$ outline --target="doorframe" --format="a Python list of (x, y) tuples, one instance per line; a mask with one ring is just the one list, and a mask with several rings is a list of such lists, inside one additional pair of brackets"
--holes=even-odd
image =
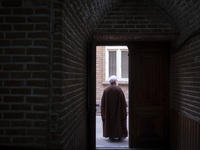
[[(88, 52), (88, 73), (88, 101), (89, 117), (88, 121), (89, 125), (89, 132), (88, 130), (89, 142), (88, 140), (89, 148), (91, 150), (96, 150), (96, 46), (127, 46), (128, 48), (128, 43), (126, 42), (106, 42), (108, 41), (103, 42), (99, 42), (94, 39), (89, 43)], [(128, 147), (128, 148), (125, 147), (121, 149), (130, 149), (130, 141)], [(131, 123), (128, 120), (129, 124)], [(111, 148), (108, 149), (112, 149), (112, 146)], [(129, 136), (130, 138), (130, 135)]]
[(96, 148), (96, 100), (95, 102), (96, 98), (96, 63), (93, 62), (96, 62), (96, 42), (93, 38), (93, 40), (88, 42), (87, 51), (87, 66), (88, 64), (87, 70), (88, 68), (87, 73), (88, 91), (88, 108), (89, 112), (88, 119), (88, 146), (89, 150), (95, 150)]
[[(111, 45), (109, 46), (120, 45), (125, 45), (128, 47), (129, 44), (133, 42), (140, 41), (172, 41), (177, 38), (178, 35), (174, 33), (174, 34), (123, 34), (95, 34), (89, 43), (88, 48), (88, 52), (87, 56), (88, 60), (88, 78), (87, 76), (88, 84), (88, 107), (89, 111), (88, 124), (89, 124), (88, 131), (88, 146), (90, 150), (95, 150), (96, 148), (96, 46)], [(130, 143), (130, 138), (134, 138), (129, 135), (129, 149), (134, 147), (134, 143)], [(129, 107), (129, 134), (131, 129), (130, 126), (130, 111), (132, 112), (131, 108)], [(129, 83), (129, 90), (131, 88)], [(129, 82), (130, 84), (130, 76), (129, 77)], [(130, 105), (130, 99), (129, 101), (129, 105)], [(130, 75), (130, 71), (129, 70), (129, 75)]]

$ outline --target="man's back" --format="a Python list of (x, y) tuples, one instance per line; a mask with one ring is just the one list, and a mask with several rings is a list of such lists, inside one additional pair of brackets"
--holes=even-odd
[(126, 119), (126, 107), (127, 107), (124, 94), (121, 88), (114, 84), (109, 85), (104, 91), (102, 98), (101, 113), (102, 114), (103, 126), (104, 131), (103, 134), (104, 137), (125, 137), (127, 136)]

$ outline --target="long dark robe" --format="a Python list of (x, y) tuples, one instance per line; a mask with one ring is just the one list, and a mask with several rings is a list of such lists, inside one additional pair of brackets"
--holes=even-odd
[(101, 113), (103, 124), (103, 137), (127, 137), (127, 114), (126, 110), (127, 104), (125, 100), (125, 97), (123, 92), (122, 89), (114, 84), (112, 84), (106, 88), (103, 93), (101, 101)]

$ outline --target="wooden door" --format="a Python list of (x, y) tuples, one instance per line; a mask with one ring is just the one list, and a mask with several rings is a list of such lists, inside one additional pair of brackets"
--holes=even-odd
[(130, 110), (129, 144), (131, 148), (135, 147), (140, 148), (161, 148), (168, 147), (169, 141), (169, 90), (168, 51), (168, 44), (163, 42), (137, 42), (129, 44), (129, 79), (129, 92)]

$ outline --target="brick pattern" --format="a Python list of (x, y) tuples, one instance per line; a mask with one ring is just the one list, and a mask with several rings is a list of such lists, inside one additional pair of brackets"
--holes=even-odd
[[(76, 1), (72, 0), (54, 0), (53, 8), (50, 7), (53, 1), (45, 0), (0, 0), (0, 103), (0, 145), (21, 146), (29, 146), (46, 147), (46, 143), (53, 144), (58, 147), (65, 145), (66, 148), (77, 149), (83, 146), (82, 140), (86, 135), (85, 130), (79, 135), (80, 128), (86, 126), (76, 127), (85, 116), (87, 112), (87, 42), (95, 30), (96, 33), (173, 33), (179, 30), (181, 34), (180, 39), (184, 39), (195, 30), (199, 28), (200, 19), (199, 10), (200, 5), (198, 0), (170, 0), (169, 2), (164, 0), (153, 0), (157, 6), (151, 5), (146, 0), (130, 2), (123, 0), (119, 7), (116, 7), (121, 0), (80, 0)], [(172, 88), (174, 91), (172, 94), (172, 107), (189, 115), (193, 118), (199, 120), (199, 86), (199, 35), (191, 39), (181, 50), (172, 55)], [(51, 108), (60, 115), (57, 124), (57, 132), (49, 134), (49, 111)], [(169, 16), (170, 20), (163, 16), (163, 11)], [(51, 22), (55, 15), (55, 21)], [(131, 5), (135, 10), (130, 9)], [(51, 49), (53, 45), (53, 54)], [(50, 79), (53, 75), (53, 81)]]
[(139, 1), (122, 1), (118, 6), (108, 13), (108, 14), (98, 26), (96, 30), (95, 29), (95, 33), (146, 33), (172, 33), (176, 32), (176, 30), (170, 23), (170, 22), (166, 16), (156, 7), (150, 3), (146, 0), (141, 0)]
[(200, 88), (200, 57), (200, 36), (195, 36), (187, 42), (183, 48), (179, 51), (177, 53), (173, 53), (171, 57), (171, 61), (172, 83), (172, 107), (176, 110), (180, 111), (188, 115), (193, 119), (199, 122), (200, 118), (200, 113), (199, 115), (200, 109), (200, 92), (199, 94)]
[(88, 111), (87, 100), (87, 43), (89, 39), (93, 33), (93, 28), (101, 21), (102, 17), (106, 12), (117, 4), (118, 0), (114, 1), (110, 0), (103, 0), (99, 1), (85, 0), (74, 1), (70, 0), (66, 0), (62, 1), (58, 0), (55, 3), (55, 23), (54, 46), (53, 56), (54, 62), (53, 69), (54, 85), (53, 94), (54, 92), (53, 102), (56, 110), (59, 114), (58, 132), (52, 134), (52, 141), (59, 143), (65, 143), (68, 141), (70, 145), (66, 145), (66, 147), (75, 147), (80, 140), (84, 138), (80, 134), (75, 143), (69, 142), (73, 136), (74, 132), (77, 130), (76, 126), (83, 117), (84, 119), (87, 111)]
[[(189, 115), (192, 119), (199, 120), (199, 107), (200, 107), (199, 103), (200, 96), (198, 91), (200, 90), (199, 87), (200, 84), (199, 79), (200, 74), (199, 73), (200, 66), (199, 59), (200, 54), (199, 52), (200, 46), (199, 48), (200, 42), (198, 35), (193, 35), (191, 39), (184, 44), (182, 48), (177, 51), (176, 53), (172, 53), (171, 58), (172, 87), (171, 92), (172, 90), (172, 107), (177, 110)], [(195, 31), (200, 30), (200, 1), (196, 0), (191, 1), (185, 0), (170, 0), (170, 2), (163, 0), (153, 0), (171, 19), (172, 23), (177, 27), (180, 32), (180, 36), (179, 37), (174, 45), (176, 47)]]
[[(192, 149), (196, 150), (199, 149), (199, 143), (200, 139), (198, 135), (199, 135), (200, 105), (200, 93), (199, 95), (200, 87), (200, 71), (200, 38), (199, 34), (195, 34), (185, 43), (184, 43), (182, 48), (178, 49), (176, 52), (171, 54), (171, 103), (171, 107), (173, 111), (171, 121), (172, 122), (171, 127), (172, 132), (171, 137), (171, 149), (175, 150), (182, 149)], [(194, 32), (199, 31), (200, 29), (200, 1), (196, 0), (189, 1), (187, 0), (172, 0), (168, 1), (162, 0), (154, 0), (166, 14), (170, 17), (173, 24), (177, 27), (180, 32), (180, 35), (177, 40), (173, 43), (172, 47), (177, 47)]]
[(84, 122), (83, 120), (80, 124), (79, 123), (77, 128), (71, 135), (70, 140), (68, 140), (68, 141), (64, 146), (63, 150), (87, 150), (89, 149), (87, 144), (88, 140), (87, 142), (88, 139), (86, 138), (89, 127), (88, 129), (89, 124), (88, 126), (88, 122), (87, 118)]
[(200, 1), (198, 0), (168, 0), (170, 1), (162, 0), (153, 0), (166, 14), (170, 19), (172, 24), (174, 24), (180, 32), (180, 36), (178, 41), (176, 42), (179, 43), (181, 42), (186, 38), (193, 32), (197, 30), (199, 30), (200, 18)]
[(34, 143), (38, 143), (37, 146), (45, 145), (48, 140), (47, 133), (48, 135), (48, 129), (49, 91), (49, 42), (50, 36), (49, 32), (50, 14), (48, 5), (49, 1), (42, 2), (44, 3), (28, 0), (30, 1), (20, 0), (0, 0), (0, 134), (0, 145), (2, 146), (6, 145), (13, 146), (21, 145), (26, 146)]
[[(51, 6), (53, 1), (46, 0), (42, 1), (28, 0), (0, 0), (1, 7), (0, 12), (0, 48), (0, 72), (0, 82), (1, 88), (0, 92), (1, 112), (0, 130), (1, 134), (0, 141), (0, 145), (21, 146), (29, 146), (35, 143), (39, 146), (45, 146), (47, 142), (55, 144), (59, 147), (68, 140), (76, 129), (76, 126), (85, 115), (87, 111), (87, 82), (86, 65), (87, 44), (88, 38), (92, 35), (94, 26), (96, 26), (106, 12), (117, 4), (119, 0), (104, 0), (100, 1), (82, 0), (77, 1), (67, 0), (55, 0), (52, 9)], [(59, 119), (59, 123), (54, 123), (57, 132), (49, 134), (49, 110), (50, 110), (58, 113)], [(80, 142), (84, 133), (76, 142)], [(51, 46), (53, 46), (53, 54), (51, 51)], [(53, 81), (49, 78), (53, 75)], [(52, 90), (50, 88), (54, 85)], [(54, 19), (52, 24), (51, 20)]]
[(105, 46), (99, 46), (97, 47), (96, 48), (96, 88), (97, 86), (96, 93), (96, 100), (99, 101), (98, 103), (100, 104), (100, 101), (103, 93), (104, 87), (102, 84), (105, 80)]

